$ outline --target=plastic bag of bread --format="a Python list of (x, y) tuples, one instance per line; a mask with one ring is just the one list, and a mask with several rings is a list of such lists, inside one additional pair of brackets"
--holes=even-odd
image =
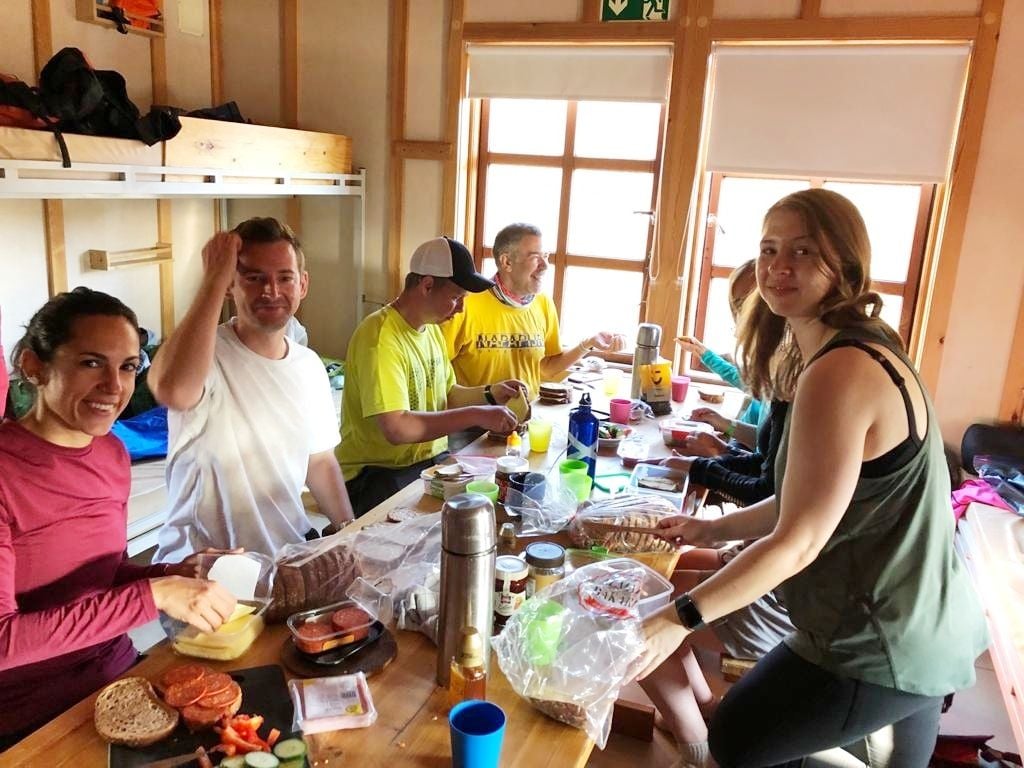
[(354, 550), (354, 534), (343, 532), (304, 543), (287, 545), (279, 551), (276, 561), (276, 571), (273, 587), (273, 601), (264, 618), (271, 622), (281, 622), (294, 613), (319, 607), (344, 600), (348, 588), (358, 575)]
[(622, 557), (587, 565), (540, 591), (511, 616), (500, 634), (490, 641), (501, 669), (514, 690), (546, 715), (584, 731), (601, 749), (605, 746), (610, 728), (613, 708), (621, 687), (639, 670), (633, 668), (645, 645), (640, 621), (650, 600), (660, 600), (668, 586), (646, 566)]
[(569, 535), (575, 546), (584, 549), (599, 547), (613, 554), (628, 556), (650, 566), (666, 577), (671, 577), (679, 558), (680, 550), (672, 543), (653, 532), (663, 518), (680, 515), (679, 508), (667, 498), (651, 493), (636, 493), (622, 495), (597, 502), (591, 502), (582, 506), (570, 524)]
[(595, 546), (604, 547), (610, 552), (625, 554), (657, 552), (671, 553), (677, 550), (672, 543), (650, 531), (656, 529), (662, 519), (680, 514), (678, 507), (663, 497), (652, 494), (639, 493), (616, 496), (610, 499), (589, 503), (582, 506), (570, 524), (569, 533), (575, 546), (586, 549)]

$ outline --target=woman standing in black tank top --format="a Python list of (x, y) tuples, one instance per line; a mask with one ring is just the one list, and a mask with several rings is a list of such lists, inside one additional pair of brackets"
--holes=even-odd
[[(720, 767), (788, 764), (814, 752), (850, 743), (891, 724), (893, 747), (890, 765), (925, 767), (932, 752), (943, 695), (973, 683), (973, 661), (987, 644), (983, 618), (967, 577), (953, 551), (948, 476), (932, 408), (895, 332), (878, 319), (882, 301), (870, 289), (870, 248), (863, 219), (849, 200), (829, 190), (813, 189), (786, 196), (767, 211), (757, 266), (758, 290), (745, 301), (738, 334), (744, 379), (754, 397), (791, 400), (776, 470), (776, 496), (725, 517), (709, 520), (680, 517), (664, 521), (662, 534), (669, 540), (703, 546), (736, 539), (758, 539), (720, 571), (644, 623), (648, 641), (639, 678), (644, 678), (676, 650), (689, 633), (780, 587), (797, 632), (760, 661), (727, 695), (710, 723), (710, 749)], [(698, 765), (688, 755), (676, 765)]]

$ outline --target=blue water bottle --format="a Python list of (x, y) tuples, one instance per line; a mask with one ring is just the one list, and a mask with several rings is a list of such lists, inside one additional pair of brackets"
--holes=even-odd
[(596, 460), (598, 445), (599, 420), (592, 412), (590, 394), (585, 392), (581, 397), (579, 406), (570, 412), (568, 431), (568, 437), (567, 458), (585, 461), (588, 466), (588, 474), (592, 480), (595, 478)]

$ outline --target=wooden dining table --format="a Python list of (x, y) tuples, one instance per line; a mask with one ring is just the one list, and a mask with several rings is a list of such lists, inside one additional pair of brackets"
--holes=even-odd
[[(310, 765), (325, 768), (344, 765), (440, 768), (451, 764), (446, 691), (435, 684), (436, 646), (421, 633), (395, 630), (398, 654), (392, 663), (368, 680), (378, 717), (374, 724), (366, 728), (306, 736)], [(486, 697), (501, 707), (508, 716), (500, 764), (506, 768), (567, 768), (586, 765), (594, 744), (584, 732), (548, 718), (515, 693), (492, 658)], [(77, 768), (107, 765), (107, 746), (92, 726), (95, 694), (83, 700), (0, 755), (0, 766), (73, 766)], [(570, 405), (547, 405), (533, 404), (533, 416), (551, 421), (554, 429), (548, 451), (528, 453), (531, 470), (556, 473), (565, 453)], [(279, 663), (288, 632), (284, 625), (269, 625), (243, 656), (231, 662), (209, 662), (217, 671), (227, 671)], [(424, 493), (424, 484), (417, 480), (344, 529), (348, 532), (385, 521), (388, 512), (399, 505), (425, 513), (440, 511), (442, 501)], [(660, 436), (659, 421), (688, 415), (700, 403), (692, 387), (685, 403), (673, 404), (674, 415), (633, 424), (633, 429), (649, 443), (651, 458), (670, 455)], [(166, 640), (153, 647), (126, 675), (158, 679), (164, 670), (183, 661)], [(468, 455), (496, 456), (505, 454), (505, 445), (484, 435), (459, 452)], [(618, 457), (612, 452), (598, 454), (597, 475), (623, 473)], [(606, 409), (607, 402), (599, 381), (591, 388), (596, 409)], [(734, 413), (739, 400), (733, 394), (719, 407), (723, 413)]]

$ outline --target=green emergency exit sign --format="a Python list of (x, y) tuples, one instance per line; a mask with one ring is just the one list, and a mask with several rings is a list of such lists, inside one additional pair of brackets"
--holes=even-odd
[(668, 19), (669, 9), (669, 0), (602, 0), (602, 6), (601, 21), (664, 21)]

